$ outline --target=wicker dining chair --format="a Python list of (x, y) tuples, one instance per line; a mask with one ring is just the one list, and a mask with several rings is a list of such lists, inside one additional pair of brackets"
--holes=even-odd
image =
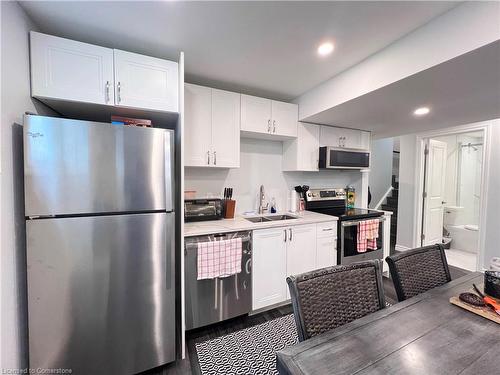
[(287, 277), (287, 282), (289, 287), (298, 334), (299, 341), (303, 341), (309, 338), (330, 330), (381, 309), (385, 307), (385, 299), (382, 280), (381, 262), (376, 260), (355, 263), (348, 265), (329, 267), (298, 275)]
[(438, 244), (405, 251), (400, 253), (386, 258), (397, 295), (399, 301), (402, 301), (441, 285), (451, 281), (450, 273), (443, 246)]

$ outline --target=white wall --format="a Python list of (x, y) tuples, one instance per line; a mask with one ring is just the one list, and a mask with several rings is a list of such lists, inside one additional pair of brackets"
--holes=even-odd
[[(489, 178), (485, 200), (486, 220), (486, 225), (483, 229), (485, 238), (483, 259), (483, 268), (488, 268), (492, 256), (500, 257), (500, 249), (498, 245), (500, 241), (500, 201), (499, 197), (500, 191), (500, 175), (499, 171), (500, 159), (500, 119), (496, 119), (479, 123), (473, 125), (486, 125), (490, 134), (490, 140), (489, 155), (487, 155), (488, 169), (485, 171)], [(400, 137), (400, 181), (398, 206), (398, 222), (397, 245), (413, 248), (419, 241), (414, 237), (414, 229), (417, 224), (415, 221), (417, 214), (415, 210), (415, 179), (417, 163), (416, 159), (417, 135), (413, 134)]]
[(43, 107), (30, 99), (28, 31), (36, 28), (17, 2), (1, 2), (1, 7), (1, 173), (1, 329), (1, 368), (17, 368), (26, 366), (27, 351), (25, 263), (24, 246), (24, 217), (22, 171), (22, 127), (22, 117), (25, 111), (48, 113)]
[(372, 197), (370, 208), (374, 208), (375, 206), (387, 191), (391, 185), (392, 179), (392, 173), (393, 153), (394, 143), (393, 138), (387, 138), (385, 139), (373, 140), (371, 146), (371, 160), (369, 180), (369, 184)]
[(308, 185), (312, 188), (316, 187), (344, 187), (348, 185), (353, 185), (357, 193), (357, 205), (360, 201), (361, 181), (361, 173), (357, 171), (331, 171), (309, 172), (282, 172), (282, 142), (241, 138), (240, 168), (236, 169), (194, 168), (185, 168), (185, 190), (197, 190), (197, 197), (206, 197), (207, 195), (218, 196), (222, 195), (224, 187), (234, 187), (234, 197), (237, 201), (236, 212), (240, 213), (257, 209), (260, 184), (263, 184), (268, 198), (276, 197), (278, 211), (289, 210), (288, 200), (289, 192), (296, 185)]

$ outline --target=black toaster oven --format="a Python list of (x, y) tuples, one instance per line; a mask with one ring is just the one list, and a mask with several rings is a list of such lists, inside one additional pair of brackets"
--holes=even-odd
[(208, 198), (206, 199), (189, 199), (185, 200), (184, 207), (184, 221), (188, 222), (223, 219), (222, 200), (217, 198)]

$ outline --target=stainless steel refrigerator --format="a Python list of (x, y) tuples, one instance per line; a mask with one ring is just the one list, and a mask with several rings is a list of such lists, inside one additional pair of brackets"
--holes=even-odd
[(173, 131), (156, 128), (125, 127), (109, 124), (27, 115), (24, 122), (24, 156), (29, 338), (29, 360), (31, 368), (71, 368), (74, 374), (133, 374), (175, 360), (175, 314), (173, 172)]

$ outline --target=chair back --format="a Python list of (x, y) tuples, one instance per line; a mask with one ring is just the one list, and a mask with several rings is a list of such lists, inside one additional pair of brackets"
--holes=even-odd
[(381, 265), (380, 261), (374, 260), (339, 266), (329, 267), (294, 276), (288, 276), (287, 281), (290, 291), (299, 340), (301, 341), (330, 330), (381, 309), (385, 307), (385, 299), (382, 280)]
[(445, 254), (444, 249), (441, 244), (438, 244), (405, 251), (400, 253), (386, 258), (397, 295), (399, 301), (402, 301), (441, 285), (451, 281), (450, 273)]

